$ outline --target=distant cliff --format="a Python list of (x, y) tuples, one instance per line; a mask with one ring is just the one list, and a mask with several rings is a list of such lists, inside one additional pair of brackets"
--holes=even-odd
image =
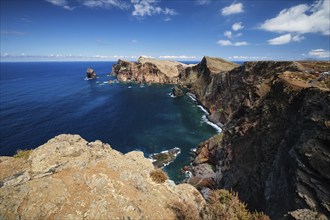
[[(330, 216), (330, 79), (329, 74), (330, 62), (277, 62), (273, 61), (253, 62), (248, 62), (241, 66), (218, 58), (204, 57), (200, 64), (187, 66), (182, 64), (174, 65), (178, 70), (175, 75), (175, 80), (154, 80), (150, 82), (175, 83), (186, 87), (195, 94), (199, 101), (211, 111), (210, 118), (215, 122), (223, 125), (223, 133), (212, 138), (199, 146), (192, 170), (194, 176), (187, 181), (201, 190), (209, 188), (228, 188), (238, 192), (240, 198), (252, 209), (263, 210), (277, 220), (288, 212), (300, 209), (309, 209)], [(135, 63), (120, 61), (112, 68), (115, 74), (134, 81), (143, 81), (143, 76), (146, 72), (157, 77), (165, 74), (153, 64), (147, 64), (152, 66), (152, 70), (146, 70), (140, 67), (132, 70), (131, 66), (143, 66), (142, 62)], [(124, 68), (121, 67), (121, 62), (125, 62)]]

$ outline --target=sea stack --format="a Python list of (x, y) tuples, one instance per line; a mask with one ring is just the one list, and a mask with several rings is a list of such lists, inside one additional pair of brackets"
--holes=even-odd
[(87, 68), (86, 74), (88, 79), (92, 79), (97, 77), (96, 72), (95, 73), (94, 69), (90, 68)]

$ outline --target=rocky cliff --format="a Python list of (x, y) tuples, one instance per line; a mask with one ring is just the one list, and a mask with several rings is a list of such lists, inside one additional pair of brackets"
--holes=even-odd
[[(242, 200), (246, 202), (251, 209), (262, 210), (276, 219), (280, 218), (288, 212), (299, 209), (310, 210), (330, 216), (330, 113), (330, 79), (329, 74), (330, 62), (277, 62), (273, 61), (255, 62), (248, 62), (241, 66), (216, 58), (205, 57), (198, 65), (185, 66), (181, 65), (175, 79), (165, 83), (176, 83), (186, 87), (195, 94), (199, 102), (208, 108), (211, 113), (210, 118), (215, 122), (223, 125), (223, 133), (212, 138), (203, 143), (198, 147), (192, 170), (194, 176), (187, 181), (204, 192), (209, 188), (230, 188), (237, 192)], [(124, 75), (133, 80), (140, 79), (144, 74), (142, 69), (131, 71), (132, 63), (126, 62), (123, 71), (120, 60), (114, 67), (113, 72), (119, 76)], [(148, 69), (147, 73), (161, 71), (155, 70), (156, 66), (152, 65), (152, 71)], [(162, 82), (160, 80), (150, 82)]]
[(151, 83), (179, 83), (180, 76), (188, 65), (182, 63), (171, 61), (162, 61), (150, 58), (140, 57), (137, 62), (131, 62), (122, 60), (118, 60), (117, 64), (113, 64), (112, 73), (116, 75), (119, 81), (125, 82), (130, 81), (142, 82)]
[(251, 209), (263, 210), (273, 218), (278, 219), (289, 211), (305, 208), (323, 213), (328, 216), (330, 215), (330, 94), (330, 78), (326, 72), (330, 70), (330, 62), (317, 63), (307, 62), (268, 62), (249, 62), (238, 68), (217, 76), (213, 79), (216, 85), (210, 92), (210, 97), (205, 105), (210, 106), (214, 105), (217, 111), (213, 111), (215, 118), (224, 124), (221, 136), (215, 137), (201, 144), (198, 148), (193, 170), (194, 176), (190, 181), (196, 184), (201, 188), (208, 187), (230, 188), (238, 192), (241, 199), (246, 202)]
[(21, 152), (15, 157), (0, 157), (0, 219), (177, 219), (177, 214), (174, 207), (188, 205), (193, 213), (199, 212), (205, 205), (205, 201), (198, 191), (190, 185), (186, 184), (175, 185), (172, 181), (166, 179), (156, 171), (151, 161), (145, 158), (142, 152), (131, 152), (124, 154), (112, 149), (109, 145), (99, 141), (88, 142), (77, 135), (59, 135), (31, 152)]

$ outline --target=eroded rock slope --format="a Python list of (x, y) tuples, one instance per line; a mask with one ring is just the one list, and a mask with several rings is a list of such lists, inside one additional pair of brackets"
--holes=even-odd
[(112, 149), (109, 145), (99, 141), (88, 142), (77, 135), (59, 135), (33, 151), (24, 158), (0, 157), (0, 219), (175, 219), (176, 215), (171, 207), (175, 204), (188, 204), (196, 210), (202, 209), (206, 203), (196, 189), (190, 185), (186, 184), (175, 185), (172, 181), (168, 180), (159, 184), (154, 182), (150, 176), (150, 172), (155, 170), (150, 160), (143, 157), (143, 152), (131, 152), (124, 154)]

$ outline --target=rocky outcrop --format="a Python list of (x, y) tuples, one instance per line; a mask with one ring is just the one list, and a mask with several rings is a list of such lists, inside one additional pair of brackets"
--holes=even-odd
[(177, 86), (174, 86), (172, 89), (172, 95), (175, 97), (183, 96), (184, 94), (182, 90), (182, 89)]
[[(330, 63), (326, 62), (315, 64), (300, 62), (249, 62), (240, 67), (223, 74), (215, 76), (213, 80), (215, 86), (209, 91), (210, 97), (204, 100), (206, 106), (213, 106), (218, 110), (212, 112), (217, 120), (224, 124), (222, 137), (210, 139), (199, 146), (194, 162), (193, 177), (200, 176), (200, 165), (207, 164), (213, 168), (213, 173), (208, 170), (201, 180), (212, 177), (215, 187), (232, 189), (237, 192), (242, 200), (246, 202), (251, 209), (262, 210), (277, 220), (287, 212), (306, 208), (330, 216), (330, 152), (330, 125), (330, 88), (326, 77), (318, 85), (312, 82), (318, 77), (315, 73), (330, 69)], [(308, 70), (313, 66), (313, 71)]]
[(123, 82), (130, 81), (153, 83), (157, 83), (178, 84), (190, 87), (199, 79), (201, 81), (205, 81), (209, 80), (208, 75), (211, 74), (219, 74), (217, 73), (230, 70), (238, 66), (238, 65), (224, 60), (219, 58), (204, 57), (201, 63), (194, 65), (189, 65), (173, 61), (160, 60), (142, 57), (140, 57), (137, 62), (131, 62), (122, 60), (118, 60), (117, 64), (114, 64), (112, 68), (112, 73), (117, 76), (118, 80)]
[(137, 62), (131, 62), (122, 60), (118, 60), (117, 64), (114, 64), (112, 68), (112, 73), (117, 76), (118, 80), (124, 82), (131, 81), (151, 83), (179, 83), (180, 76), (188, 65), (182, 63), (171, 61), (163, 61), (144, 57), (140, 57)]
[(163, 151), (159, 153), (155, 153), (150, 155), (150, 159), (154, 162), (152, 162), (155, 167), (157, 168), (161, 168), (169, 164), (175, 160), (176, 158), (181, 152), (180, 148), (175, 148), (171, 149), (168, 150), (164, 151)]
[(186, 184), (175, 185), (172, 181), (168, 180), (159, 184), (153, 181), (150, 175), (155, 169), (151, 161), (145, 158), (142, 152), (131, 152), (124, 154), (112, 149), (109, 145), (100, 141), (88, 142), (77, 135), (59, 135), (31, 152), (30, 155), (21, 153), (24, 158), (0, 157), (0, 219), (142, 219), (176, 219), (176, 214), (172, 204), (188, 204), (194, 211), (203, 209), (205, 201), (196, 189), (190, 185)]
[(94, 69), (90, 68), (87, 68), (86, 75), (88, 79), (92, 79), (97, 77), (96, 72), (95, 73)]

